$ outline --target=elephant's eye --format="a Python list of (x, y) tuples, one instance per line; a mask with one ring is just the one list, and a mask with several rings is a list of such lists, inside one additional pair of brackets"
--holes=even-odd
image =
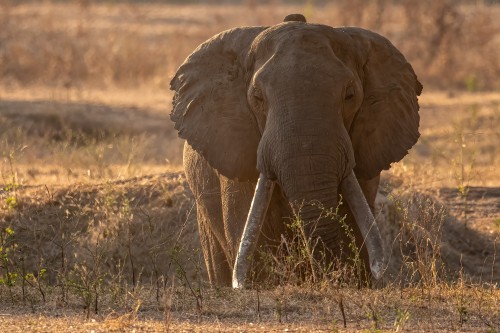
[(254, 88), (253, 93), (253, 97), (259, 102), (263, 102), (264, 98), (261, 90), (257, 88)]
[(350, 100), (354, 97), (355, 93), (354, 87), (352, 85), (350, 86), (346, 89), (345, 98), (345, 100)]

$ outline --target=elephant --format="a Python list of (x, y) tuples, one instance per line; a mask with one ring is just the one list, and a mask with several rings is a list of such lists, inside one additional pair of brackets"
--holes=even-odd
[(348, 252), (342, 227), (321, 213), (326, 208), (340, 207), (355, 235), (364, 263), (370, 268), (369, 275), (376, 280), (382, 276), (385, 260), (379, 231), (373, 216), (374, 203), (381, 172), (402, 159), (419, 139), (419, 112), (418, 98), (423, 88), (410, 64), (391, 42), (377, 33), (356, 27), (335, 27), (308, 23), (301, 14), (292, 14), (275, 26), (238, 27), (219, 33), (196, 48), (178, 69), (170, 84), (174, 94), (170, 117), (179, 136), (185, 140), (183, 162), (187, 180), (196, 200), (199, 234), (209, 279), (212, 286), (244, 287), (251, 265), (259, 265), (255, 253), (256, 248), (275, 246), (287, 232), (287, 219), (299, 208), (308, 238), (321, 241), (323, 254), (328, 249), (328, 260), (335, 260)]

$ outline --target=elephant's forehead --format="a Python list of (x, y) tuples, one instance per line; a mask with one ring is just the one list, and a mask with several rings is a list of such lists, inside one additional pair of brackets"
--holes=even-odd
[(324, 35), (322, 26), (297, 22), (287, 22), (271, 27), (261, 33), (255, 40), (252, 46), (252, 51), (256, 53), (267, 52), (278, 52), (283, 50), (296, 49), (304, 49), (317, 48), (315, 49), (326, 48), (328, 45), (328, 38)]

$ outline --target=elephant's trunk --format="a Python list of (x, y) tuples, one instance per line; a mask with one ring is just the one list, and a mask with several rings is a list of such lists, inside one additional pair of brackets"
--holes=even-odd
[[(309, 169), (308, 174), (303, 174), (292, 172), (293, 176), (287, 179), (280, 180), (280, 184), (292, 207), (295, 215), (300, 218), (306, 235), (309, 239), (311, 245), (322, 247), (322, 255), (327, 255), (327, 260), (332, 258), (340, 252), (342, 240), (342, 229), (341, 225), (332, 219), (329, 213), (330, 209), (335, 210), (338, 204), (338, 195), (339, 183), (343, 176), (335, 174), (337, 170), (333, 170), (335, 164), (333, 159), (323, 156), (310, 156), (306, 158), (311, 162), (307, 163)], [(303, 162), (294, 162), (303, 165)]]
[[(320, 255), (329, 260), (345, 252), (342, 248), (342, 243), (352, 241), (351, 239), (346, 239), (345, 231), (340, 222), (332, 218), (331, 211), (335, 212), (338, 205), (338, 189), (340, 189), (344, 201), (349, 206), (362, 237), (365, 246), (368, 253), (369, 266), (373, 277), (378, 280), (382, 276), (384, 268), (384, 256), (380, 232), (373, 215), (352, 169), (339, 185), (327, 186), (336, 182), (329, 180), (330, 175), (316, 175), (315, 181), (309, 180), (309, 186), (303, 183), (301, 188), (297, 188), (288, 194), (291, 203), (300, 210), (295, 209), (303, 222), (306, 235), (310, 237), (311, 245), (315, 246), (319, 245), (323, 247)], [(319, 180), (324, 178), (324, 182)], [(319, 243), (315, 241), (319, 239)]]
[[(282, 185), (291, 204), (301, 209), (295, 211), (299, 213), (307, 235), (311, 238), (312, 244), (316, 244), (315, 240), (319, 238), (326, 251), (322, 255), (326, 254), (329, 259), (343, 253), (342, 245), (343, 241), (352, 241), (346, 238), (344, 228), (339, 222), (333, 219), (329, 211), (335, 211), (338, 205), (338, 194), (340, 189), (344, 201), (349, 207), (360, 232), (368, 253), (370, 269), (374, 278), (378, 279), (383, 275), (384, 259), (381, 237), (378, 227), (369, 206), (352, 169), (347, 171), (347, 175), (343, 177), (343, 170), (335, 169), (336, 165), (343, 164), (325, 160), (321, 163), (311, 163), (319, 165), (317, 170), (310, 170), (312, 175), (306, 175), (302, 177), (298, 176), (291, 180), (289, 185)], [(328, 172), (321, 172), (325, 165), (332, 170)]]

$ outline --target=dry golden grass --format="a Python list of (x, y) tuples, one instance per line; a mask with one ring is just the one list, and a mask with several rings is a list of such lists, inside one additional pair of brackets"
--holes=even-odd
[(396, 165), (392, 172), (411, 181), (413, 185), (419, 188), (462, 187), (469, 185), (482, 186), (500, 186), (500, 157), (498, 153), (498, 145), (500, 141), (500, 93), (467, 93), (463, 92), (451, 95), (447, 93), (425, 92), (419, 99), (421, 107), (420, 113), (421, 123), (420, 131), (422, 135), (419, 141), (404, 161)]
[[(500, 64), (496, 58), (500, 48), (498, 6), (453, 5), (453, 1), (344, 1), (329, 5), (271, 3), (265, 6), (249, 0), (242, 5), (220, 5), (100, 4), (89, 2), (8, 5), (0, 1), (0, 325), (4, 331), (84, 331), (263, 331), (500, 331), (500, 261), (498, 255), (500, 232), (500, 94), (493, 89), (499, 89)], [(171, 96), (167, 83), (181, 62), (198, 44), (219, 31), (236, 26), (276, 24), (291, 12), (304, 12), (309, 21), (335, 25), (360, 25), (386, 34), (413, 64), (424, 86), (421, 104), (421, 140), (404, 160), (383, 175), (379, 219), (386, 229), (386, 245), (392, 253), (391, 273), (402, 278), (379, 289), (357, 289), (337, 281), (325, 281), (320, 285), (294, 286), (290, 285), (241, 291), (209, 288), (205, 279), (192, 199), (181, 170), (182, 145), (168, 119)]]
[(455, 1), (405, 0), (396, 2), (389, 0), (366, 1), (360, 0), (339, 0), (336, 4), (318, 5), (308, 1), (304, 4), (286, 5), (278, 2), (262, 5), (250, 0), (243, 5), (200, 5), (190, 6), (128, 3), (119, 5), (88, 2), (90, 6), (79, 6), (74, 3), (46, 3), (42, 6), (34, 4), (6, 5), (0, 7), (0, 38), (2, 53), (0, 60), (0, 77), (3, 83), (13, 86), (38, 84), (62, 87), (112, 86), (133, 87), (143, 84), (165, 90), (173, 73), (186, 56), (200, 43), (216, 33), (232, 27), (254, 25), (274, 25), (291, 12), (303, 12), (310, 22), (328, 24), (334, 26), (351, 25), (360, 26), (377, 31), (388, 37), (410, 60), (426, 87), (459, 88), (475, 91), (499, 88), (500, 67), (496, 55), (500, 49), (498, 16), (500, 12), (499, 6), (490, 6), (465, 4), (457, 5)]
[(33, 89), (3, 90), (0, 94), (0, 130), (1, 136), (0, 145), (4, 162), (0, 167), (0, 179), (7, 183), (14, 170), (17, 184), (68, 184), (81, 181), (100, 182), (110, 179), (120, 179), (174, 170), (179, 170), (182, 158), (182, 144), (174, 131), (168, 115), (170, 93), (145, 91), (104, 90), (69, 90), (37, 88)]

